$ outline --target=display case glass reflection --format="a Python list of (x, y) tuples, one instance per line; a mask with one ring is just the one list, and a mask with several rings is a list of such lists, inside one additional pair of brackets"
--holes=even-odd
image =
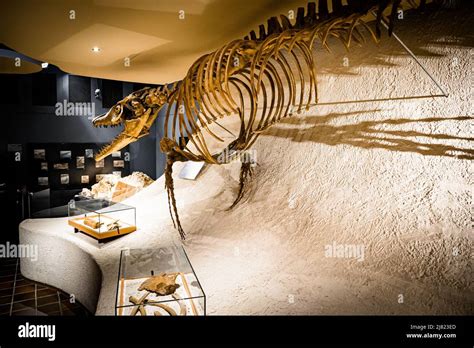
[(116, 315), (123, 316), (132, 316), (136, 315), (149, 316), (185, 316), (206, 315), (206, 300), (204, 292), (184, 250), (182, 247), (174, 246), (156, 249), (143, 249), (121, 250), (120, 265), (116, 294)]
[(134, 207), (123, 204), (100, 199), (88, 199), (80, 201), (71, 201), (68, 206), (69, 225), (73, 227), (75, 232), (83, 232), (99, 240), (107, 239), (116, 237), (136, 231), (136, 211)]

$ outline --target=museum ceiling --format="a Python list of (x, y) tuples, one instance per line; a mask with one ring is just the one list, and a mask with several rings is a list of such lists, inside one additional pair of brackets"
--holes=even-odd
[[(66, 72), (79, 75), (118, 80), (158, 84), (182, 79), (190, 65), (202, 55), (236, 38), (241, 38), (271, 17), (305, 5), (308, 1), (302, 0), (275, 1), (271, 0), (245, 0), (236, 2), (232, 0), (131, 0), (48, 1), (21, 0), (3, 3), (0, 24), (0, 42), (8, 47), (34, 59), (56, 65)], [(15, 62), (11, 59), (5, 59), (0, 66), (1, 72), (12, 72), (10, 66)], [(22, 71), (23, 73), (33, 72), (31, 67)], [(129, 58), (129, 67), (124, 59)], [(93, 51), (94, 47), (98, 48), (98, 52)]]

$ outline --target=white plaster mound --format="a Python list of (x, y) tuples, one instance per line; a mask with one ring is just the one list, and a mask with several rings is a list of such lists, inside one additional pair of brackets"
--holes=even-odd
[(93, 313), (95, 312), (100, 292), (101, 278), (101, 271), (93, 256), (93, 248), (86, 246), (81, 240), (71, 242), (71, 239), (63, 238), (65, 231), (64, 225), (58, 223), (59, 220), (67, 224), (65, 219), (52, 219), (55, 223), (47, 223), (46, 219), (40, 220), (28, 220), (22, 223), (20, 230), (20, 244), (38, 245), (38, 261), (27, 258), (21, 258), (20, 266), (22, 275), (30, 279), (54, 286), (74, 295), (77, 300)]
[[(399, 35), (410, 45), (439, 55), (419, 56), (421, 60), (449, 92), (449, 98), (415, 99), (368, 103), (320, 106), (271, 128), (255, 144), (258, 164), (243, 201), (231, 211), (227, 211), (237, 192), (239, 167), (237, 163), (221, 166), (208, 166), (195, 182), (177, 178), (182, 163), (175, 164), (176, 197), (181, 220), (188, 235), (185, 248), (207, 296), (208, 314), (472, 314), (474, 297), (472, 282), (472, 187), (473, 125), (472, 118), (472, 50), (462, 46), (462, 42), (446, 45), (441, 39), (464, 34), (473, 18), (453, 13), (449, 23), (441, 16), (426, 19), (430, 26), (409, 18), (399, 23)], [(79, 301), (99, 314), (113, 315), (119, 256), (121, 248), (154, 248), (180, 242), (170, 220), (163, 178), (124, 202), (137, 207), (137, 232), (100, 246), (86, 235), (74, 234), (64, 218), (23, 221), (20, 227), (20, 242), (39, 244), (38, 262), (21, 261), (21, 271), (26, 277), (56, 286), (75, 295)], [(372, 85), (385, 85), (389, 94), (394, 84), (401, 84), (406, 92), (417, 90), (427, 78), (418, 70), (411, 74), (399, 66), (404, 58), (389, 55), (383, 59), (395, 65), (392, 69), (374, 64), (358, 69), (359, 76), (330, 74), (331, 65), (336, 71), (341, 61), (324, 62), (326, 70), (320, 77), (322, 98), (348, 100), (352, 91), (371, 90)], [(325, 247), (334, 243), (364, 245), (364, 260), (359, 262), (355, 259), (325, 257)], [(351, 60), (363, 57), (356, 54), (348, 54)], [(336, 83), (340, 83), (343, 89), (330, 89)], [(392, 80), (393, 70), (402, 78)]]

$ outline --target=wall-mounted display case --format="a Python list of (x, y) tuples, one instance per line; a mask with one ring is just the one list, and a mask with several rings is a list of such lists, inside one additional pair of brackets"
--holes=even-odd
[(206, 315), (206, 297), (198, 279), (183, 248), (175, 246), (156, 249), (134, 249), (121, 251), (119, 273), (116, 292), (116, 301), (115, 314), (121, 316), (145, 315), (158, 316), (183, 316)]
[(72, 201), (68, 204), (68, 224), (73, 227), (75, 232), (82, 232), (91, 236), (99, 240), (109, 239), (130, 233), (136, 231), (136, 208), (123, 204), (100, 199), (86, 199), (88, 200)]

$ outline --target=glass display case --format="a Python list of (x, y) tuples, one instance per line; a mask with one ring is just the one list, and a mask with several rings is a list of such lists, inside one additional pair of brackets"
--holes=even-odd
[(116, 292), (116, 301), (115, 314), (119, 316), (149, 315), (154, 316), (193, 316), (206, 314), (206, 299), (200, 283), (183, 248), (176, 246), (172, 246), (156, 249), (129, 249), (121, 251), (119, 273)]
[(100, 199), (89, 199), (78, 201), (71, 201), (68, 205), (68, 224), (73, 227), (75, 232), (82, 232), (91, 236), (99, 240), (103, 240), (113, 238), (136, 231), (136, 211), (134, 207), (123, 204)]

